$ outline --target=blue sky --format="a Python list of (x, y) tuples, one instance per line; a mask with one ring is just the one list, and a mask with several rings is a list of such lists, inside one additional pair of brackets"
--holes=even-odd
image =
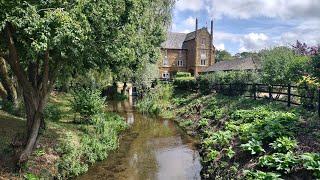
[(176, 32), (190, 32), (195, 30), (195, 19), (198, 18), (199, 24), (199, 28), (207, 26), (210, 29), (210, 21), (214, 19), (214, 46), (219, 49), (224, 49), (234, 54), (238, 52), (249, 51), (258, 51), (265, 48), (270, 48), (274, 46), (294, 44), (298, 40), (306, 43), (310, 46), (320, 44), (320, 0), (230, 0), (177, 0), (171, 27), (171, 31)]

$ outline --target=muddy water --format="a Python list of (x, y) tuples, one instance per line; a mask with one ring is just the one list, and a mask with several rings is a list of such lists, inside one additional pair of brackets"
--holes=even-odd
[(121, 102), (109, 102), (108, 110), (116, 112), (123, 116), (130, 125), (130, 129), (122, 135), (118, 149), (111, 153), (107, 159), (92, 166), (87, 173), (78, 178), (82, 180), (92, 179), (129, 180), (179, 180), (200, 179), (200, 173), (201, 167), (199, 154), (195, 147), (195, 141), (181, 130), (174, 121), (157, 118), (148, 117), (136, 112), (132, 104), (132, 100)]

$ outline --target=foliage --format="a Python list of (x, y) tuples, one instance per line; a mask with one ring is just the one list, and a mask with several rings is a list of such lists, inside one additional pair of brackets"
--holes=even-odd
[(318, 153), (305, 153), (300, 157), (303, 163), (303, 167), (314, 172), (313, 174), (318, 178), (320, 178), (320, 154)]
[(81, 123), (92, 123), (92, 118), (96, 115), (98, 115), (102, 113), (105, 107), (105, 99), (100, 97), (100, 91), (98, 90), (89, 89), (85, 88), (77, 88), (79, 89), (75, 89), (72, 93), (72, 98), (70, 101), (70, 105), (71, 109), (74, 113), (78, 113), (80, 115), (80, 119), (75, 119), (75, 120), (80, 122)]
[(23, 101), (19, 100), (18, 99), (15, 103), (17, 104), (14, 104), (13, 102), (5, 100), (0, 100), (0, 103), (1, 109), (13, 115), (20, 117), (25, 117), (26, 113), (25, 114), (25, 109)]
[(296, 54), (292, 49), (285, 47), (276, 47), (269, 50), (264, 50), (261, 52), (262, 68), (262, 79), (264, 83), (273, 84), (286, 84), (292, 82), (297, 82), (301, 77), (301, 73), (307, 72), (308, 64), (307, 57)]
[(312, 74), (315, 78), (316, 76), (319, 82), (320, 79), (320, 44), (317, 51), (317, 53), (312, 56), (311, 61), (312, 70)]
[(283, 180), (279, 177), (281, 177), (281, 175), (277, 173), (270, 172), (266, 172), (260, 171), (259, 170), (253, 171), (246, 170), (244, 171), (245, 177), (248, 180)]
[(232, 148), (231, 146), (227, 148), (223, 148), (224, 151), (226, 151), (226, 155), (230, 160), (235, 154), (235, 153)]
[(173, 86), (169, 84), (165, 84), (167, 85), (158, 85), (144, 96), (141, 100), (138, 101), (137, 106), (138, 110), (143, 113), (148, 114), (155, 115), (159, 115), (165, 106), (169, 104), (169, 101), (172, 96), (173, 92)]
[(262, 142), (260, 141), (254, 140), (256, 139), (253, 139), (249, 140), (249, 142), (245, 144), (241, 144), (240, 148), (241, 146), (243, 149), (243, 150), (251, 152), (252, 155), (258, 154), (262, 152), (266, 152), (265, 151), (262, 147)]
[(176, 87), (177, 89), (184, 90), (195, 90), (197, 85), (196, 83), (196, 79), (193, 77), (178, 77), (174, 79), (174, 83), (173, 83)]
[(79, 138), (80, 138), (79, 142), (75, 141), (77, 135), (69, 133), (65, 135), (65, 140), (58, 145), (57, 150), (62, 156), (58, 162), (59, 173), (61, 174), (61, 178), (67, 178), (74, 177), (88, 170), (88, 166), (93, 163), (104, 159), (107, 157), (109, 151), (117, 148), (118, 144), (118, 134), (122, 131), (127, 128), (127, 125), (123, 119), (119, 115), (111, 114), (101, 114), (93, 117), (92, 122), (94, 123), (91, 125), (80, 125), (82, 134)]
[(288, 173), (292, 170), (293, 166), (298, 164), (299, 163), (299, 159), (290, 152), (289, 152), (285, 154), (281, 153), (275, 153), (271, 155), (265, 155), (259, 158), (259, 165), (262, 167), (274, 168), (280, 171), (285, 171), (283, 172)]
[[(206, 94), (210, 93), (213, 88), (214, 87), (218, 93), (220, 93), (230, 95), (242, 94), (244, 93), (247, 86), (243, 85), (246, 84), (255, 83), (259, 81), (258, 75), (256, 72), (246, 71), (232, 71), (228, 72), (219, 72), (207, 74), (200, 76), (197, 80), (197, 81), (199, 85), (199, 89), (202, 94)], [(222, 84), (232, 84), (230, 90), (230, 87)]]
[(187, 105), (188, 101), (189, 100), (183, 97), (176, 97), (178, 98), (173, 98), (172, 100), (174, 103), (175, 104), (179, 106)]
[(44, 117), (47, 121), (48, 120), (56, 122), (59, 121), (62, 117), (63, 113), (62, 111), (56, 104), (48, 103), (45, 108), (44, 113)]
[(186, 72), (177, 72), (176, 77), (177, 78), (188, 77), (192, 77), (191, 74), (192, 73)]
[(270, 146), (275, 150), (278, 152), (286, 153), (287, 152), (292, 150), (298, 146), (297, 143), (298, 142), (294, 139), (289, 138), (291, 137), (281, 137), (277, 138), (273, 143), (270, 143)]
[(40, 178), (33, 174), (29, 173), (26, 174), (22, 176), (27, 180), (39, 180)]
[(46, 151), (41, 149), (38, 149), (33, 151), (33, 155), (40, 156), (47, 154), (46, 153)]
[(209, 125), (208, 119), (206, 118), (201, 118), (198, 123), (198, 126), (201, 127), (205, 127)]
[[(315, 78), (313, 78), (310, 76), (303, 76), (303, 78), (296, 84), (299, 86), (298, 90), (298, 94), (302, 96), (300, 99), (301, 102), (303, 106), (308, 107), (312, 107), (316, 106), (317, 98), (317, 93), (320, 86), (319, 82), (317, 82)], [(313, 97), (312, 99), (308, 98), (303, 98), (306, 97)]]
[(219, 156), (219, 152), (210, 148), (209, 149), (206, 154), (204, 158), (204, 162), (209, 162), (213, 161)]
[(113, 97), (113, 100), (121, 101), (122, 100), (128, 99), (128, 96), (124, 94), (117, 92), (116, 92)]
[(215, 53), (215, 62), (219, 62), (225, 60), (233, 60), (236, 58), (232, 57), (232, 56), (228, 51), (224, 50), (216, 50)]
[(210, 146), (217, 145), (222, 146), (228, 144), (229, 142), (233, 137), (233, 133), (230, 131), (217, 131), (207, 138), (204, 139), (202, 143), (205, 148), (212, 147)]

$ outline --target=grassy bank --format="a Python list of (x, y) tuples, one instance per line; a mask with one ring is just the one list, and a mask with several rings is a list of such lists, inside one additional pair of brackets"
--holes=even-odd
[(209, 95), (202, 95), (194, 93), (180, 92), (175, 94), (172, 100), (175, 108), (176, 116), (180, 117), (180, 125), (184, 127), (189, 133), (201, 139), (201, 152), (203, 168), (201, 176), (205, 179), (305, 179), (319, 178), (320, 156), (319, 152), (320, 148), (320, 135), (318, 131), (320, 127), (319, 118), (315, 113), (310, 112), (298, 107), (288, 108), (284, 105), (266, 101), (265, 100), (257, 101), (242, 97), (229, 97), (215, 94)]
[[(50, 100), (49, 109), (49, 115), (46, 116), (47, 120), (47, 129), (43, 131), (38, 140), (36, 147), (28, 162), (24, 164), (20, 172), (14, 171), (14, 169), (6, 169), (2, 167), (2, 172), (0, 177), (12, 179), (13, 178), (36, 179), (40, 178), (45, 179), (54, 179), (52, 178), (64, 179), (74, 177), (88, 170), (88, 167), (97, 161), (104, 160), (107, 156), (109, 151), (118, 147), (118, 134), (128, 127), (121, 116), (111, 113), (104, 113), (94, 116), (90, 123), (74, 123), (75, 114), (70, 111), (70, 104), (68, 100), (72, 96), (63, 94), (65, 95), (53, 95)], [(0, 114), (1, 118), (1, 135), (4, 139), (1, 138), (2, 144), (7, 145), (1, 147), (0, 152), (2, 156), (9, 150), (13, 152), (13, 148), (9, 145), (17, 132), (22, 131), (24, 126), (24, 120), (9, 115), (1, 111)], [(2, 118), (4, 116), (9, 118)]]
[[(161, 115), (169, 114), (177, 118), (181, 126), (191, 135), (198, 138), (201, 141), (200, 152), (202, 160), (203, 169), (201, 173), (203, 179), (313, 179), (320, 178), (320, 143), (319, 138), (320, 120), (316, 113), (307, 111), (300, 107), (293, 107), (289, 108), (282, 104), (260, 100), (255, 101), (251, 99), (238, 96), (230, 97), (216, 94), (204, 95), (193, 92), (175, 91), (170, 99), (159, 98), (153, 101), (148, 97), (148, 101), (142, 100), (140, 106), (149, 104), (149, 107), (161, 107), (157, 113)], [(148, 111), (151, 114), (156, 114), (146, 108), (144, 111)]]

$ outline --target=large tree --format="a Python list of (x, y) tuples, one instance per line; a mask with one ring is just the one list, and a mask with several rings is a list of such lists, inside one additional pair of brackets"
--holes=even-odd
[(235, 59), (228, 51), (224, 50), (216, 50), (215, 55), (215, 61), (218, 62), (226, 60), (233, 60)]
[[(31, 153), (37, 138), (45, 106), (58, 76), (67, 73), (73, 75), (83, 73), (92, 68), (109, 68), (112, 72), (117, 73), (125, 69), (133, 71), (141, 67), (143, 60), (155, 61), (157, 51), (155, 47), (159, 46), (164, 37), (164, 28), (171, 16), (172, 5), (174, 1), (170, 0), (161, 1), (133, 0), (112, 0), (108, 1), (82, 0), (48, 0), (36, 1), (32, 0), (26, 1), (19, 0), (11, 1), (0, 0), (0, 55), (10, 67), (23, 91), (23, 95), (27, 118), (24, 140), (25, 147), (19, 157), (19, 161), (25, 161)], [(163, 24), (158, 24), (161, 20)]]

